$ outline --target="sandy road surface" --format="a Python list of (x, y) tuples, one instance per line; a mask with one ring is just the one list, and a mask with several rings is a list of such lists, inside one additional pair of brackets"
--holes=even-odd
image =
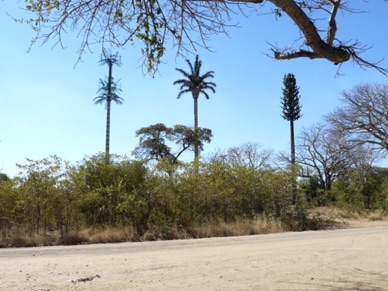
[(313, 232), (271, 234), (255, 236), (174, 241), (50, 247), (11, 249), (0, 249), (0, 290), (374, 290), (388, 290), (388, 225), (379, 227), (347, 229)]

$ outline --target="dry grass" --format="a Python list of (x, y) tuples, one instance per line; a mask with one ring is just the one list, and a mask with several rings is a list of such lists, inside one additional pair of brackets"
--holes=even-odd
[(381, 221), (388, 220), (388, 211), (378, 210), (375, 211), (366, 213), (365, 215), (368, 220), (373, 221)]
[(203, 224), (194, 226), (188, 229), (179, 229), (175, 227), (166, 228), (162, 229), (158, 228), (150, 228), (144, 234), (140, 235), (132, 227), (114, 228), (86, 228), (79, 231), (72, 231), (62, 238), (58, 232), (44, 235), (40, 234), (30, 234), (26, 232), (17, 231), (11, 232), (6, 237), (0, 238), (0, 247), (24, 247), (50, 245), (69, 245), (93, 243), (111, 243), (133, 241), (147, 241), (164, 240), (213, 237), (236, 236), (281, 232), (286, 230), (280, 221), (272, 220), (261, 217), (254, 220), (242, 219), (232, 223), (221, 222)]
[(193, 227), (188, 230), (192, 235), (192, 237), (197, 238), (215, 237), (236, 236), (263, 234), (279, 232), (282, 232), (286, 230), (280, 221), (267, 219), (266, 217), (260, 217), (254, 220), (245, 219), (241, 219), (231, 223), (226, 223), (222, 221), (216, 223), (199, 225)]
[[(286, 224), (280, 220), (270, 219), (264, 216), (260, 216), (253, 220), (249, 219), (240, 219), (234, 222), (228, 223), (221, 221), (213, 223), (208, 223), (199, 225), (195, 225), (187, 229), (179, 229), (175, 227), (151, 227), (144, 234), (139, 234), (133, 227), (113, 228), (87, 228), (77, 231), (73, 231), (62, 237), (58, 231), (49, 231), (45, 233), (32, 233), (25, 229), (12, 229), (3, 234), (0, 238), (0, 247), (27, 247), (49, 245), (66, 245), (96, 243), (111, 243), (133, 241), (147, 241), (180, 239), (237, 236), (274, 233), (294, 230), (291, 224)], [(385, 222), (388, 226), (388, 213), (380, 211), (360, 213), (346, 211), (333, 207), (320, 207), (308, 211), (307, 216), (307, 229), (313, 229), (315, 230), (333, 228), (352, 227), (359, 227), (365, 225), (365, 222)]]
[(112, 243), (137, 240), (138, 236), (132, 227), (125, 227), (121, 228), (113, 228), (103, 229), (91, 228), (85, 229), (79, 232), (79, 235), (88, 243)]
[(366, 222), (377, 221), (388, 221), (388, 213), (380, 210), (359, 212), (342, 209), (334, 207), (317, 207), (319, 208), (310, 209), (308, 212), (308, 216), (310, 219), (317, 218), (323, 221), (332, 222), (335, 227), (352, 227), (354, 223)]
[(28, 229), (22, 228), (18, 228), (14, 227), (2, 232), (2, 236), (0, 238), (0, 247), (27, 247), (46, 246), (57, 245), (60, 243), (58, 233), (53, 231), (47, 231), (46, 233), (38, 232), (40, 233), (32, 232)]

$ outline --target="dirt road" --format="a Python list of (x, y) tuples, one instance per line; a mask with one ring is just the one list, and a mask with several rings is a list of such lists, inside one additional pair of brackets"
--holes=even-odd
[(271, 234), (267, 235), (193, 240), (72, 246), (8, 249), (0, 249), (0, 290), (231, 290), (388, 290), (388, 225), (379, 227), (347, 229), (313, 232)]

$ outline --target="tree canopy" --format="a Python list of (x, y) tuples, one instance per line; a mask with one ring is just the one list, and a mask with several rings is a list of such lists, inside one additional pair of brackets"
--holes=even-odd
[(180, 68), (176, 68), (176, 70), (184, 75), (185, 79), (181, 79), (177, 80), (172, 84), (176, 85), (180, 85), (180, 91), (177, 98), (179, 99), (183, 94), (188, 93), (192, 93), (192, 97), (195, 99), (199, 99), (199, 93), (205, 95), (206, 99), (209, 99), (209, 96), (206, 90), (209, 90), (215, 93), (216, 84), (212, 82), (205, 80), (214, 77), (214, 71), (209, 71), (201, 75), (202, 61), (199, 60), (199, 56), (197, 54), (195, 59), (194, 66), (187, 58), (186, 61), (190, 69), (190, 72), (187, 72)]
[[(139, 145), (133, 150), (133, 155), (138, 158), (150, 160), (158, 160), (165, 159), (172, 165), (176, 164), (180, 156), (184, 151), (192, 149), (196, 146), (202, 151), (205, 142), (210, 143), (212, 136), (211, 130), (206, 128), (199, 128), (196, 130), (183, 125), (174, 125), (172, 128), (168, 127), (162, 123), (158, 123), (153, 125), (139, 129), (136, 134), (139, 138)], [(177, 144), (179, 148), (175, 153), (167, 143), (170, 142)]]
[(353, 141), (360, 144), (368, 144), (378, 150), (382, 150), (383, 154), (387, 154), (388, 146), (388, 84), (372, 84), (366, 83), (357, 85), (351, 90), (343, 92), (341, 100), (342, 106), (338, 107), (331, 113), (325, 116), (325, 120), (338, 130), (344, 133)]
[(10, 180), (9, 179), (9, 178), (5, 173), (1, 173), (0, 171), (0, 183), (3, 182)]
[[(32, 13), (31, 17), (20, 20), (31, 25), (37, 34), (33, 42), (41, 39), (45, 42), (51, 39), (62, 46), (62, 35), (70, 30), (76, 31), (81, 38), (80, 54), (91, 45), (97, 43), (103, 44), (108, 43), (114, 46), (121, 47), (138, 40), (143, 43), (142, 52), (146, 66), (150, 72), (155, 72), (166, 50), (167, 42), (172, 41), (172, 46), (178, 47), (178, 53), (187, 50), (195, 50), (199, 45), (208, 49), (208, 43), (213, 34), (227, 34), (229, 26), (237, 26), (231, 18), (236, 14), (245, 14), (246, 8), (254, 11), (265, 6), (270, 8), (276, 17), (287, 15), (298, 28), (300, 32), (299, 40), (294, 46), (283, 48), (272, 46), (273, 58), (280, 60), (286, 60), (298, 58), (325, 59), (335, 64), (340, 64), (351, 60), (363, 67), (373, 67), (386, 75), (388, 70), (378, 66), (378, 62), (364, 60), (360, 55), (367, 47), (357, 41), (341, 40), (337, 34), (337, 16), (342, 13), (357, 12), (357, 1), (331, 0), (306, 0), (302, 1), (290, 0), (226, 0), (203, 1), (149, 0), (130, 0), (126, 1), (118, 0), (105, 1), (101, 0), (91, 1), (69, 0), (24, 0), (26, 9)], [(318, 20), (324, 18), (328, 20), (324, 27)]]

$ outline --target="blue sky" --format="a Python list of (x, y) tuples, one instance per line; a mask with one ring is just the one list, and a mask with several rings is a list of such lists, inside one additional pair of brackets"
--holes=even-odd
[[(296, 131), (322, 120), (322, 116), (336, 108), (341, 91), (350, 89), (357, 84), (364, 82), (387, 82), (387, 77), (372, 69), (364, 70), (349, 62), (341, 67), (342, 76), (336, 77), (338, 67), (326, 61), (304, 59), (285, 61), (276, 61), (264, 55), (270, 52), (268, 43), (284, 46), (291, 45), (298, 36), (298, 31), (285, 15), (276, 21), (273, 15), (257, 15), (264, 11), (259, 11), (246, 18), (237, 15), (234, 20), (239, 22), (240, 28), (229, 29), (230, 37), (215, 35), (210, 43), (213, 52), (198, 48), (204, 71), (214, 70), (217, 92), (207, 100), (201, 95), (199, 102), (199, 126), (212, 129), (214, 137), (211, 144), (205, 146), (204, 154), (249, 142), (255, 142), (275, 151), (289, 151), (289, 123), (281, 118), (280, 100), (283, 76), (290, 72), (295, 74), (300, 91), (303, 117), (295, 123)], [(21, 16), (17, 2), (5, 1), (0, 4), (0, 23), (3, 41), (0, 50), (2, 57), (0, 76), (1, 83), (0, 90), (0, 170), (12, 177), (18, 173), (17, 164), (26, 164), (26, 158), (41, 159), (54, 154), (74, 164), (85, 156), (104, 151), (106, 114), (104, 106), (94, 104), (99, 79), (107, 76), (107, 67), (99, 65), (100, 46), (91, 47), (95, 51), (84, 54), (82, 62), (77, 63), (79, 40), (76, 33), (66, 35), (65, 48), (53, 47), (54, 41), (41, 46), (36, 45), (27, 53), (30, 41), (34, 34), (27, 25), (17, 23), (7, 16), (6, 12), (16, 17)], [(123, 66), (112, 69), (115, 79), (119, 79), (125, 103), (121, 106), (113, 105), (111, 123), (111, 153), (129, 155), (139, 142), (134, 133), (139, 128), (160, 122), (170, 126), (176, 124), (193, 125), (193, 101), (191, 95), (185, 95), (177, 100), (178, 86), (172, 86), (173, 81), (182, 77), (174, 68), (188, 69), (184, 58), (176, 57), (176, 51), (170, 47), (155, 77), (144, 75), (141, 66), (140, 46), (129, 46), (118, 51), (122, 57)], [(338, 16), (339, 39), (356, 40), (373, 47), (361, 56), (370, 61), (386, 58), (380, 65), (388, 69), (387, 47), (388, 41), (386, 35), (388, 3), (378, 0), (367, 2), (354, 0), (356, 7), (369, 12), (354, 14), (342, 14)], [(194, 154), (188, 153), (185, 158), (190, 160)], [(186, 55), (191, 61), (195, 55)]]

